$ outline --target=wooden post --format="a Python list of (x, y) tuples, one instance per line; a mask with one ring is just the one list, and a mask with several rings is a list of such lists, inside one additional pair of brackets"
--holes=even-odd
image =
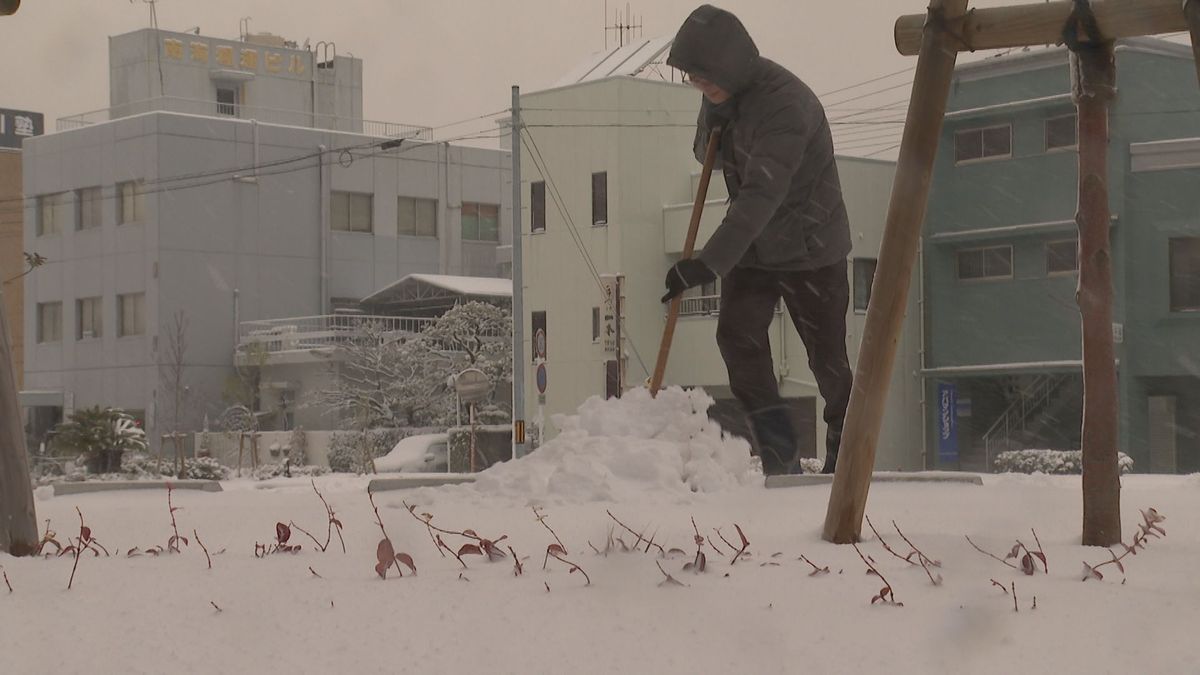
[(239, 440), (238, 457), (237, 474), (239, 478), (242, 476), (243, 452), (244, 454), (245, 436), (246, 432), (242, 431), (239, 431)]
[[(962, 38), (961, 42), (952, 43), (947, 47), (961, 51), (1010, 48), (1061, 43), (1063, 28), (1071, 14), (1073, 3), (1068, 0), (1011, 6), (973, 9), (969, 14), (950, 22), (950, 30)], [(1179, 0), (1092, 0), (1090, 4), (1105, 40), (1185, 31), (1189, 29)], [(921, 48), (926, 15), (917, 14), (901, 17), (895, 25), (895, 40), (900, 54), (908, 56), (916, 55)]]
[(942, 16), (951, 20), (964, 14), (968, 0), (932, 0), (914, 81), (892, 194), (846, 420), (823, 532), (824, 540), (844, 544), (858, 541), (867, 498), (900, 329), (902, 324), (922, 226), (925, 217), (934, 163), (958, 50), (955, 38), (946, 32)]
[(36, 551), (39, 540), (31, 480), (17, 394), (16, 381), (11, 353), (10, 336), (2, 298), (0, 293), (0, 551), (16, 556), (32, 555)]
[(1117, 458), (1118, 418), (1117, 381), (1112, 324), (1113, 288), (1111, 262), (1107, 151), (1109, 141), (1108, 112), (1116, 91), (1116, 71), (1113, 44), (1109, 42), (1085, 47), (1071, 53), (1072, 94), (1078, 110), (1079, 154), (1079, 199), (1076, 220), (1079, 231), (1079, 261), (1080, 275), (1076, 296), (1082, 318), (1084, 399), (1082, 441), (1083, 529), (1082, 544), (1096, 546), (1113, 546), (1121, 541), (1119, 468)]
[[(706, 146), (706, 152), (692, 213), (681, 259), (688, 259), (692, 257), (709, 185), (712, 171), (716, 158), (721, 132), (719, 127), (712, 130)], [(670, 301), (666, 321), (655, 368), (649, 383), (649, 390), (652, 397), (656, 396), (662, 385), (675, 329), (679, 315), (682, 298), (676, 297)], [(621, 346), (618, 342), (617, 348), (618, 368), (620, 368)], [(619, 298), (616, 305), (619, 309)]]
[(1184, 12), (1189, 27), (1197, 69), (1200, 78), (1200, 0), (1184, 0)]

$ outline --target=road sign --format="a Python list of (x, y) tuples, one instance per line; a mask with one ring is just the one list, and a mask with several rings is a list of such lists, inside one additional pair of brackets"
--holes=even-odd
[(547, 371), (544, 362), (537, 365), (536, 374), (536, 382), (539, 394), (545, 395), (547, 384)]
[(471, 403), (482, 401), (490, 395), (492, 388), (492, 383), (484, 372), (477, 369), (472, 368), (462, 371), (455, 379), (454, 384), (457, 394), (463, 402)]
[(547, 339), (545, 329), (538, 328), (534, 334), (534, 346), (535, 358), (544, 359), (546, 358)]

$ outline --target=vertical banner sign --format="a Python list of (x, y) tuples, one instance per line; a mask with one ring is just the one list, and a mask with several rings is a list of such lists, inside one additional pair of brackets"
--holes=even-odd
[(939, 464), (958, 463), (959, 457), (957, 418), (957, 390), (955, 384), (943, 382), (938, 384), (937, 397), (937, 419), (938, 455)]
[(617, 334), (617, 309), (618, 279), (616, 275), (605, 274), (600, 276), (604, 292), (604, 304), (602, 308), (602, 314), (603, 322), (601, 328), (603, 349), (606, 354), (616, 354), (617, 350), (616, 338)]

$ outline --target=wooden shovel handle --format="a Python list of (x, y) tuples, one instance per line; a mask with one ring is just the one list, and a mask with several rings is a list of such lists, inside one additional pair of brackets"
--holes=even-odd
[[(681, 259), (688, 259), (692, 257), (713, 168), (715, 163), (721, 132), (719, 126), (711, 131), (706, 148), (706, 154)], [(662, 386), (670, 350), (682, 300), (681, 295), (670, 300), (666, 321), (655, 368), (649, 384), (649, 389), (652, 397), (657, 395)]]

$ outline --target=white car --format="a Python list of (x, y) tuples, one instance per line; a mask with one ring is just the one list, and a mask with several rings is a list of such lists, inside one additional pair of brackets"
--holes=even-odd
[(378, 472), (448, 472), (448, 434), (442, 433), (411, 436), (400, 440), (388, 454), (375, 460), (375, 467)]

